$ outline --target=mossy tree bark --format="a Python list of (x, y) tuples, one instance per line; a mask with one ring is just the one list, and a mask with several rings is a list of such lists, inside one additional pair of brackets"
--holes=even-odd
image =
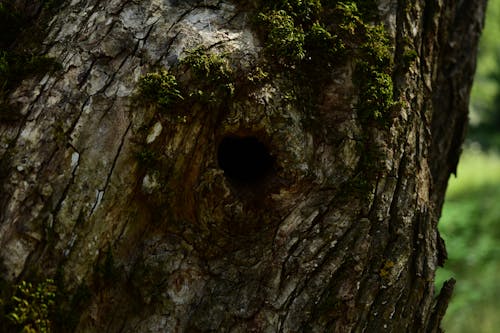
[[(255, 2), (239, 4), (229, 1), (119, 1), (76, 0), (64, 2), (49, 25), (42, 51), (62, 64), (62, 71), (24, 80), (8, 97), (19, 118), (0, 123), (1, 190), (0, 195), (0, 253), (4, 291), (19, 281), (54, 278), (58, 285), (58, 306), (53, 315), (54, 330), (88, 332), (437, 332), (453, 287), (450, 281), (437, 298), (434, 291), (434, 273), (447, 257), (437, 226), (449, 174), (455, 170), (467, 121), (468, 97), (475, 65), (475, 53), (486, 1), (377, 0), (366, 23), (353, 26), (352, 39), (382, 22), (391, 56), (388, 72), (393, 103), (381, 114), (365, 115), (361, 98), (368, 96), (357, 69), (367, 61), (350, 40), (341, 40), (353, 52), (340, 59), (337, 52), (318, 68), (307, 54), (295, 54), (301, 63), (286, 63), (286, 52), (273, 57), (255, 17), (262, 6)], [(159, 105), (138, 93), (141, 76), (166, 69), (175, 76), (149, 77), (166, 88)], [(201, 47), (214, 57), (215, 69), (202, 66), (206, 77), (196, 74), (197, 65), (184, 60)], [(356, 1), (359, 8), (371, 1)]]

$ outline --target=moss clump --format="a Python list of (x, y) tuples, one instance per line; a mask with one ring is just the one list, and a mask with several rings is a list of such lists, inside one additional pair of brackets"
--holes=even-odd
[(359, 12), (363, 18), (363, 21), (368, 22), (373, 21), (378, 19), (378, 2), (375, 0), (356, 0), (354, 1), (343, 1), (341, 2), (348, 3), (352, 3), (356, 4), (357, 7)]
[(37, 332), (42, 333), (47, 333), (52, 331), (52, 324), (50, 317), (54, 314), (56, 293), (57, 288), (52, 279), (47, 279), (35, 285), (30, 282), (23, 281), (17, 285), (15, 293), (12, 297), (11, 301), (13, 310), (8, 313), (7, 318), (19, 328), (22, 332), (33, 333)]
[(367, 80), (358, 84), (361, 86), (359, 97), (361, 102), (357, 104), (363, 120), (384, 120), (384, 118), (390, 110), (395, 104), (393, 96), (393, 84), (391, 76), (383, 72), (379, 72), (368, 66), (366, 69), (362, 68), (358, 69), (357, 73)]
[(249, 83), (257, 84), (258, 83), (265, 82), (269, 77), (269, 73), (257, 65), (254, 69), (247, 74), (246, 79)]
[(224, 55), (220, 55), (210, 52), (201, 47), (188, 51), (186, 57), (180, 61), (180, 68), (188, 71), (192, 74), (192, 78), (184, 85), (189, 96), (197, 98), (202, 102), (217, 103), (225, 98), (233, 96), (235, 90), (233, 70), (231, 68), (227, 59)]
[(406, 49), (403, 54), (402, 59), (404, 68), (407, 69), (415, 62), (418, 57), (418, 54), (416, 50), (410, 49)]
[(301, 26), (295, 25), (294, 20), (290, 14), (289, 16), (285, 10), (274, 10), (269, 12), (260, 14), (259, 18), (268, 31), (266, 43), (266, 50), (277, 58), (282, 65), (293, 64), (305, 58), (304, 44), (305, 38), (304, 32)]
[(345, 50), (345, 45), (339, 40), (337, 35), (333, 35), (322, 23), (315, 22), (307, 33), (305, 39), (305, 49), (307, 50), (311, 60), (317, 63), (327, 63), (335, 57), (341, 55)]
[(280, 8), (289, 13), (294, 19), (300, 23), (310, 23), (316, 20), (322, 10), (322, 5), (320, 0), (282, 0), (276, 2), (276, 8)]
[(305, 60), (310, 58), (312, 49), (318, 48), (323, 51), (331, 46), (332, 37), (320, 22), (320, 18), (323, 10), (320, 0), (282, 0), (263, 5), (258, 17), (259, 28), (262, 32), (262, 35), (265, 42), (267, 53), (279, 61), (280, 65), (287, 67), (294, 67)]
[[(382, 25), (374, 25), (370, 23), (377, 18), (377, 4), (374, 0), (354, 1), (287, 0), (282, 0), (267, 4), (263, 4), (258, 15), (259, 26), (267, 54), (274, 60), (268, 65), (273, 66), (277, 59), (280, 66), (294, 71), (289, 74), (296, 77), (299, 83), (305, 80), (312, 83), (323, 84), (330, 79), (328, 69), (351, 60), (354, 66), (354, 79), (359, 89), (359, 100), (357, 108), (361, 120), (384, 122), (390, 114), (392, 108), (395, 104), (392, 84), (393, 57), (391, 44)], [(304, 88), (297, 99), (302, 100), (316, 94), (307, 93), (307, 88)]]
[(283, 0), (262, 5), (258, 18), (259, 27), (267, 52), (274, 59), (279, 58), (281, 66), (290, 67), (301, 70), (295, 65), (302, 65), (313, 60), (319, 63), (337, 54), (340, 42), (328, 16), (331, 14), (331, 3), (323, 6), (319, 0)]
[(156, 72), (148, 73), (139, 79), (137, 101), (155, 106), (164, 111), (169, 111), (169, 116), (174, 116), (177, 121), (185, 121), (188, 116), (186, 111), (192, 109), (194, 104), (198, 103), (209, 107), (218, 105), (234, 95), (235, 89), (235, 77), (227, 59), (223, 56), (209, 52), (201, 47), (187, 52), (187, 56), (169, 70), (163, 69)]
[(397, 103), (394, 99), (392, 75), (393, 69), (393, 57), (391, 45), (383, 26), (379, 25), (374, 26), (367, 23), (363, 20), (363, 16), (355, 2), (338, 4), (336, 9), (343, 22), (339, 26), (343, 39), (350, 40), (351, 44), (348, 49), (349, 53), (353, 55), (355, 68), (354, 75), (354, 79), (359, 89), (359, 98), (357, 106), (358, 112), (362, 121), (377, 121), (383, 124), (390, 115), (392, 107)]
[(188, 67), (194, 74), (197, 79), (207, 79), (210, 83), (221, 84), (227, 84), (232, 82), (232, 71), (226, 58), (217, 54), (210, 53), (201, 47), (193, 50), (187, 51), (187, 56), (179, 63)]
[(183, 99), (179, 87), (176, 77), (166, 70), (160, 70), (162, 71), (149, 73), (142, 77), (139, 82), (139, 93), (145, 102), (155, 104), (162, 108), (166, 108), (176, 102)]

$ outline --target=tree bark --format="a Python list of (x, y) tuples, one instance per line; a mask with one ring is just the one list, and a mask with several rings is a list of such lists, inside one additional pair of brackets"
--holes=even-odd
[[(10, 103), (19, 108), (20, 120), (0, 122), (1, 191), (0, 196), (0, 268), (6, 286), (43, 276), (57, 279), (62, 313), (55, 315), (54, 330), (84, 332), (437, 332), (453, 288), (450, 281), (437, 298), (434, 289), (434, 273), (447, 255), (437, 227), (449, 174), (455, 171), (467, 122), (468, 101), (486, 0), (454, 1), (429, 1), (379, 0), (377, 17), (388, 33), (395, 64), (392, 73), (394, 96), (399, 102), (384, 124), (363, 120), (355, 109), (361, 95), (354, 77), (354, 64), (347, 60), (326, 69), (330, 78), (315, 95), (313, 107), (289, 97), (288, 76), (276, 71), (265, 83), (218, 104), (193, 103), (181, 121), (161, 113), (157, 107), (139, 102), (138, 85), (142, 76), (159, 68), (174, 70), (190, 51), (200, 46), (227, 58), (233, 69), (246, 75), (266, 53), (263, 37), (257, 32), (253, 2), (244, 5), (229, 1), (124, 1), (73, 0), (64, 3), (49, 24), (43, 52), (62, 63), (62, 71), (23, 81), (10, 95)], [(414, 50), (416, 57), (406, 64), (407, 49)], [(152, 152), (151, 159), (137, 159), (143, 152)]]

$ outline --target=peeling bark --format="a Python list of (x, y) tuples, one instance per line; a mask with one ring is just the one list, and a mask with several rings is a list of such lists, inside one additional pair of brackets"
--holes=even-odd
[[(22, 116), (18, 121), (0, 123), (1, 190), (0, 195), (0, 259), (2, 278), (10, 283), (34, 277), (59, 277), (70, 302), (82, 287), (89, 290), (90, 298), (78, 303), (77, 321), (59, 324), (61, 331), (94, 332), (437, 332), (453, 288), (450, 281), (438, 299), (434, 290), (434, 273), (447, 256), (437, 228), (447, 180), (457, 163), (467, 121), (468, 98), (475, 64), (475, 54), (486, 1), (378, 1), (379, 14), (391, 36), (396, 64), (403, 64), (406, 48), (415, 49), (418, 57), (406, 67), (396, 67), (393, 76), (395, 95), (403, 103), (386, 126), (363, 123), (353, 109), (358, 97), (350, 63), (331, 70), (332, 81), (317, 92), (318, 106), (305, 111), (298, 102), (287, 100), (287, 78), (277, 73), (269, 83), (217, 108), (192, 107), (185, 122), (176, 122), (134, 102), (140, 77), (156, 68), (173, 68), (189, 51), (201, 45), (230, 58), (232, 64), (245, 74), (262, 56), (262, 42), (253, 29), (251, 10), (228, 1), (122, 1), (76, 0), (65, 2), (50, 23), (43, 53), (57, 59), (64, 67), (60, 72), (24, 81), (9, 97)], [(221, 169), (219, 146), (225, 138), (252, 137), (268, 150), (270, 166), (250, 182), (240, 181)], [(144, 149), (154, 150), (160, 157), (149, 165), (141, 165), (135, 156)], [(373, 172), (359, 166), (375, 152)], [(359, 179), (363, 180), (362, 191), (356, 189)]]

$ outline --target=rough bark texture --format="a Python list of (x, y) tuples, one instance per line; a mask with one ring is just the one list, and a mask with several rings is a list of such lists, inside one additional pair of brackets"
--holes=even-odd
[[(43, 51), (58, 60), (64, 69), (56, 73), (24, 81), (11, 95), (11, 102), (20, 108), (20, 120), (0, 123), (1, 190), (0, 195), (0, 254), (3, 279), (9, 284), (35, 277), (57, 277), (77, 320), (57, 326), (81, 332), (437, 332), (453, 286), (449, 283), (439, 298), (434, 293), (434, 273), (447, 256), (437, 228), (447, 180), (455, 169), (467, 121), (468, 98), (475, 64), (475, 55), (486, 0), (456, 1), (378, 0), (379, 15), (392, 39), (396, 68), (393, 77), (395, 95), (402, 103), (383, 127), (361, 121), (354, 109), (358, 94), (349, 62), (331, 70), (332, 81), (316, 92), (318, 104), (312, 112), (287, 98), (287, 78), (276, 73), (270, 82), (215, 109), (195, 105), (181, 122), (158, 114), (156, 109), (133, 102), (140, 77), (158, 67), (171, 68), (191, 50), (201, 45), (226, 55), (243, 73), (262, 57), (262, 42), (253, 30), (251, 9), (226, 1), (122, 0), (76, 0), (65, 2), (50, 23)], [(255, 137), (267, 147), (272, 157), (272, 166), (254, 185), (232, 179), (221, 170), (218, 148), (224, 138)], [(144, 148), (155, 151), (160, 157), (144, 167), (136, 157)], [(401, 66), (405, 48), (416, 50), (418, 56), (407, 66)], [(77, 299), (82, 289), (88, 297)]]

